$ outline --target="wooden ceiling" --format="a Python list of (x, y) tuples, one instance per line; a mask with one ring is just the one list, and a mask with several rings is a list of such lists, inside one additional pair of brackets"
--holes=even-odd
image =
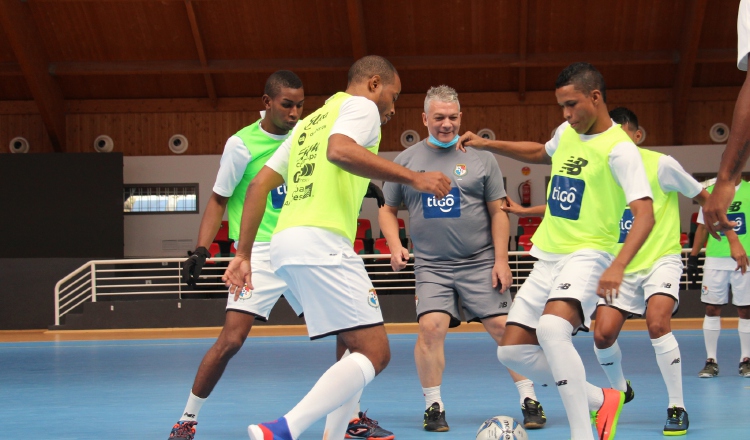
[(344, 88), (347, 69), (354, 60), (368, 53), (386, 56), (400, 70), (404, 94), (422, 95), (431, 85), (449, 84), (462, 93), (514, 92), (522, 103), (529, 92), (550, 91), (561, 68), (574, 61), (590, 61), (604, 73), (609, 89), (671, 89), (675, 144), (680, 144), (681, 124), (685, 124), (689, 97), (694, 90), (740, 86), (745, 76), (735, 68), (737, 0), (248, 0), (0, 0), (0, 102), (6, 108), (34, 103), (56, 151), (65, 151), (65, 115), (81, 103), (120, 100), (198, 100), (217, 110), (228, 99), (260, 96), (267, 74), (282, 68), (296, 71), (303, 80), (307, 96), (325, 96)]

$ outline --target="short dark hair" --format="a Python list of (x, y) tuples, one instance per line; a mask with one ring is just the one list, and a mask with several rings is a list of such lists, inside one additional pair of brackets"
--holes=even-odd
[(609, 112), (610, 117), (617, 123), (623, 126), (629, 125), (631, 129), (636, 130), (638, 129), (639, 125), (638, 119), (635, 113), (629, 109), (625, 107), (617, 107)]
[(348, 73), (348, 84), (356, 83), (367, 80), (375, 75), (379, 75), (384, 84), (392, 84), (398, 74), (394, 66), (388, 60), (383, 57), (375, 55), (368, 55), (356, 61), (351, 67)]
[(303, 86), (301, 79), (294, 73), (288, 70), (279, 70), (269, 76), (266, 82), (264, 90), (264, 94), (268, 95), (269, 97), (274, 98), (280, 93), (282, 88), (301, 89)]
[(604, 102), (606, 102), (606, 86), (602, 75), (594, 66), (589, 63), (583, 62), (577, 62), (568, 66), (559, 74), (555, 83), (555, 88), (557, 89), (571, 84), (587, 96), (594, 90), (600, 90)]

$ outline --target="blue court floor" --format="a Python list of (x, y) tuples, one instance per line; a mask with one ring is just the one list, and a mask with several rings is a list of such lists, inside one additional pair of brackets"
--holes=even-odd
[[(172, 425), (178, 419), (184, 407), (200, 359), (213, 342), (210, 338), (155, 340), (12, 343), (0, 343), (0, 438), (7, 440), (128, 439), (166, 439)], [(391, 335), (392, 359), (390, 366), (365, 389), (361, 406), (400, 440), (431, 439), (473, 439), (481, 422), (492, 415), (508, 415), (521, 419), (517, 392), (506, 371), (499, 366), (492, 340), (484, 333), (450, 333), (446, 345), (447, 366), (442, 391), (451, 430), (446, 433), (428, 433), (421, 430), (423, 399), (413, 360), (414, 335)], [(223, 378), (200, 412), (196, 440), (246, 440), (246, 426), (251, 422), (267, 421), (284, 414), (303, 396), (334, 359), (334, 338), (312, 342), (303, 337), (250, 337), (242, 351), (231, 361)], [(737, 376), (739, 343), (736, 330), (723, 330), (718, 351), (721, 375), (714, 379), (700, 379), (695, 375), (703, 366), (704, 349), (701, 331), (675, 331), (681, 347), (686, 405), (691, 419), (689, 438), (726, 439), (750, 438), (750, 380)], [(666, 393), (646, 331), (622, 332), (620, 344), (624, 354), (624, 369), (636, 392), (635, 400), (624, 407), (616, 439), (659, 439), (666, 414)], [(559, 395), (552, 387), (537, 387), (537, 394), (548, 416), (547, 428), (529, 432), (530, 440), (567, 439), (570, 432)], [(608, 385), (594, 357), (592, 336), (583, 334), (573, 338), (584, 359), (590, 381), (598, 385)], [(303, 439), (321, 439), (324, 423), (320, 420), (303, 435)]]

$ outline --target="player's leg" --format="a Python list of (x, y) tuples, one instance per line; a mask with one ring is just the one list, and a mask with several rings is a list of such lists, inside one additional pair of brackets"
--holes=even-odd
[[(590, 423), (590, 405), (588, 397), (589, 388), (586, 381), (586, 373), (580, 356), (573, 345), (572, 334), (580, 329), (588, 330), (590, 326), (590, 317), (593, 313), (599, 298), (596, 293), (599, 278), (612, 259), (610, 254), (597, 251), (579, 251), (568, 256), (560, 262), (562, 268), (554, 281), (555, 287), (552, 291), (537, 328), (537, 337), (546, 356), (567, 413), (573, 439), (593, 438)], [(616, 426), (624, 399), (624, 393), (614, 390), (602, 390), (603, 404), (598, 410), (597, 423), (597, 430), (601, 439), (613, 438), (616, 431)]]
[[(348, 250), (344, 250), (340, 265), (290, 265), (279, 268), (277, 272), (287, 283), (304, 308), (309, 335), (313, 339), (338, 334), (343, 344), (352, 353), (343, 358), (326, 371), (308, 393), (290, 412), (276, 421), (247, 427), (252, 440), (268, 438), (272, 435), (275, 440), (289, 440), (298, 438), (312, 423), (335, 410), (352, 399), (357, 394), (387, 365), (390, 359), (390, 352), (379, 303), (374, 289), (360, 258)], [(344, 432), (331, 433), (333, 439), (344, 437)]]
[(701, 300), (705, 305), (705, 315), (703, 323), (703, 329), (704, 341), (706, 349), (706, 362), (704, 367), (698, 374), (699, 377), (706, 378), (711, 378), (719, 375), (719, 368), (717, 355), (718, 343), (721, 330), (721, 312), (722, 306), (728, 302), (730, 279), (731, 271), (708, 269), (704, 269), (703, 281), (701, 295)]
[(738, 325), (738, 332), (741, 350), (739, 368), (739, 376), (750, 378), (750, 273), (742, 274), (739, 270), (732, 273), (732, 303), (737, 307), (739, 316)]
[(423, 424), (424, 429), (428, 431), (442, 432), (450, 430), (445, 418), (445, 409), (441, 396), (440, 389), (442, 381), (443, 372), (445, 368), (444, 345), (445, 339), (452, 317), (444, 312), (431, 312), (423, 314), (419, 318), (418, 336), (414, 351), (415, 363), (425, 399), (425, 412)]
[(595, 319), (596, 323), (594, 331), (595, 352), (596, 356), (612, 387), (613, 388), (624, 392), (628, 392), (628, 385), (622, 369), (622, 354), (617, 339), (624, 323), (629, 313), (601, 303), (597, 306)]

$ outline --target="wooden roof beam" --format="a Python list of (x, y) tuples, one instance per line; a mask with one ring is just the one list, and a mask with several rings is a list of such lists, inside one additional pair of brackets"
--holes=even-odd
[(350, 31), (352, 47), (352, 54), (355, 60), (362, 58), (368, 54), (367, 48), (362, 0), (347, 0), (347, 4), (348, 20)]
[[(528, 0), (522, 0), (520, 7), (519, 34), (519, 57), (520, 61), (525, 62), (527, 58), (528, 26), (529, 28), (528, 17)], [(527, 67), (524, 65), (519, 68), (519, 98), (521, 101), (525, 101), (526, 87), (526, 71)]]
[[(184, 0), (191, 29), (199, 59), (201, 66), (205, 69), (208, 65), (204, 47), (198, 25), (194, 9), (191, 0)], [(214, 103), (214, 107), (216, 106), (217, 96), (213, 80), (209, 72), (204, 72), (203, 74), (209, 99)]]
[(689, 101), (689, 97), (695, 73), (701, 34), (707, 0), (691, 0), (689, 4), (684, 18), (683, 33), (681, 40), (680, 59), (674, 87), (673, 102), (673, 140), (675, 145), (683, 144)]
[(3, 27), (27, 84), (37, 105), (51, 143), (55, 152), (64, 152), (66, 141), (65, 105), (62, 92), (48, 71), (49, 60), (45, 49), (39, 38), (39, 34), (28, 4), (18, 0), (0, 0), (0, 23)]

